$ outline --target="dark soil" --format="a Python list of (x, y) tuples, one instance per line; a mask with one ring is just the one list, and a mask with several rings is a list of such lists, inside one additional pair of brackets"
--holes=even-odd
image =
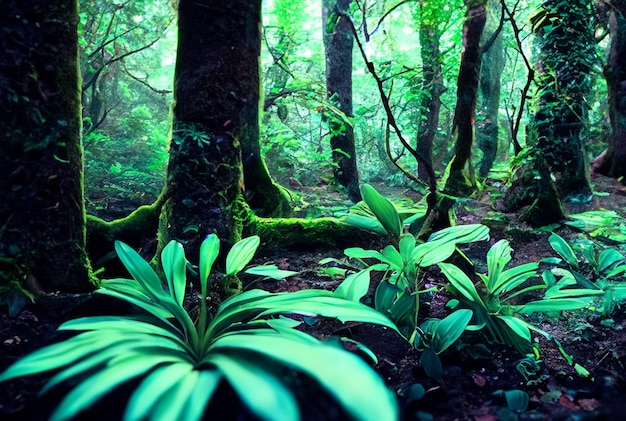
[[(516, 369), (524, 356), (505, 346), (489, 344), (479, 336), (466, 338), (462, 346), (446, 351), (442, 356), (444, 374), (441, 383), (429, 378), (420, 366), (418, 355), (403, 339), (393, 332), (376, 326), (321, 321), (311, 327), (312, 333), (320, 337), (339, 335), (348, 336), (369, 346), (380, 359), (375, 368), (398, 396), (404, 420), (471, 420), (475, 421), (510, 420), (620, 420), (626, 417), (626, 319), (623, 308), (617, 308), (608, 321), (591, 312), (567, 312), (559, 317), (536, 317), (531, 321), (557, 338), (578, 364), (590, 371), (590, 376), (582, 377), (566, 361), (553, 343), (535, 335), (540, 347), (541, 366), (527, 379)], [(125, 310), (109, 300), (95, 299), (87, 295), (52, 294), (38, 299), (36, 303), (28, 305), (13, 319), (4, 312), (0, 318), (0, 371), (18, 358), (58, 339), (54, 330), (63, 321), (85, 314), (120, 314)], [(299, 271), (298, 275), (286, 280), (274, 282), (243, 278), (246, 288), (261, 288), (273, 291), (293, 291), (305, 288), (334, 289), (339, 283), (320, 273), (318, 262), (325, 257), (342, 258), (342, 250), (295, 252), (287, 250), (259, 250), (258, 263), (272, 262), (284, 269)], [(515, 215), (508, 214), (506, 223), (492, 226), (490, 244), (502, 238), (508, 239), (515, 252), (513, 264), (517, 265), (555, 255), (547, 241), (549, 234), (535, 231), (515, 224)], [(36, 376), (5, 383), (0, 387), (0, 419), (38, 419), (36, 394), (45, 381), (45, 377)], [(591, 204), (567, 204), (567, 213), (577, 213), (593, 209), (612, 209), (624, 216), (626, 212), (626, 192), (622, 186), (607, 178), (596, 178), (595, 192), (609, 192), (609, 196), (595, 196)], [(498, 208), (496, 191), (492, 188), (477, 199), (464, 202), (455, 210), (458, 223), (476, 223)], [(515, 413), (507, 409), (507, 404), (501, 392), (516, 389), (526, 391), (530, 396), (530, 405), (524, 413)], [(463, 249), (479, 270), (484, 270), (485, 257), (490, 245), (477, 243)], [(432, 299), (424, 317), (441, 314), (448, 297), (442, 288)], [(426, 397), (414, 401), (410, 399), (412, 387), (419, 383), (426, 389)], [(557, 232), (570, 240), (582, 234), (562, 226)], [(411, 191), (385, 190), (378, 185), (386, 196), (410, 195), (416, 197)], [(435, 270), (428, 272), (435, 284), (443, 281), (439, 273)], [(318, 410), (315, 419), (331, 419)]]

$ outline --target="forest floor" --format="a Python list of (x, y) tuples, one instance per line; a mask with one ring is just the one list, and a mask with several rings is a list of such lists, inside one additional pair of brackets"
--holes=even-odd
[[(475, 421), (518, 420), (623, 420), (626, 416), (626, 316), (624, 308), (617, 308), (607, 319), (591, 311), (566, 312), (560, 317), (534, 317), (530, 321), (557, 338), (574, 360), (591, 373), (584, 378), (565, 360), (555, 344), (537, 335), (533, 335), (539, 344), (541, 362), (527, 371), (527, 379), (518, 368), (524, 365), (524, 356), (505, 346), (488, 344), (481, 353), (469, 352), (471, 344), (446, 351), (442, 356), (444, 378), (439, 382), (429, 378), (419, 364), (419, 356), (406, 341), (390, 330), (362, 324), (340, 325), (336, 322), (320, 322), (311, 327), (312, 333), (322, 337), (337, 335), (348, 336), (370, 347), (380, 360), (375, 368), (398, 396), (404, 420), (468, 420)], [(107, 308), (96, 308), (88, 295), (49, 294), (26, 306), (16, 317), (8, 317), (4, 308), (0, 320), (0, 372), (16, 359), (55, 340), (55, 328), (62, 322), (86, 313), (106, 312)], [(537, 231), (516, 224), (516, 214), (498, 214), (499, 183), (494, 183), (473, 199), (464, 201), (454, 210), (458, 224), (479, 223), (487, 218), (502, 222), (492, 225), (490, 242), (474, 243), (462, 249), (479, 270), (484, 270), (486, 253), (490, 245), (503, 238), (509, 240), (514, 251), (513, 266), (555, 255), (548, 242), (549, 233)], [(293, 291), (305, 288), (335, 289), (339, 283), (320, 271), (319, 261), (325, 257), (343, 258), (343, 250), (294, 251), (260, 249), (256, 263), (274, 263), (285, 269), (297, 271), (298, 275), (282, 281), (260, 281), (243, 277), (246, 288), (261, 288), (273, 291)], [(0, 388), (0, 419), (33, 419), (36, 394), (46, 380), (42, 375), (3, 384)], [(613, 180), (599, 176), (594, 181), (594, 198), (589, 204), (566, 204), (567, 214), (576, 214), (591, 210), (613, 210), (626, 217), (626, 188)], [(315, 197), (326, 197), (323, 203), (316, 203), (318, 209), (339, 208), (344, 201), (341, 197), (322, 188), (312, 188), (305, 191), (307, 200), (313, 202)], [(531, 396), (528, 409), (520, 414), (509, 410), (502, 391), (523, 390)], [(432, 299), (428, 317), (442, 312), (449, 297), (442, 286)], [(386, 197), (416, 196), (411, 190), (376, 186)], [(555, 230), (570, 242), (587, 235), (564, 225)], [(420, 383), (426, 391), (425, 396), (417, 401), (409, 398), (411, 387)], [(443, 284), (443, 277), (436, 271), (431, 271), (432, 284)], [(613, 247), (620, 246), (609, 236), (603, 239)], [(333, 419), (317, 416), (313, 419)], [(602, 233), (594, 239), (602, 240)]]

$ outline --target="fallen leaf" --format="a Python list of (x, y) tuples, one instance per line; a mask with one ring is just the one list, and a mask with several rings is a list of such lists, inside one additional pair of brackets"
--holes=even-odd
[(601, 404), (598, 400), (591, 398), (587, 399), (580, 399), (577, 401), (581, 409), (582, 409), (589, 412), (594, 411), (599, 408)]
[(481, 375), (475, 374), (473, 374), (472, 376), (475, 384), (480, 387), (484, 387), (485, 386), (487, 381), (485, 377)]
[(563, 395), (559, 398), (559, 403), (563, 406), (569, 409), (576, 410), (580, 409), (578, 405), (571, 401), (567, 396)]

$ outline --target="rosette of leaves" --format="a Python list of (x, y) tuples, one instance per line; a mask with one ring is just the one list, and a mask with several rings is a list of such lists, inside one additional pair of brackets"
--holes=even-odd
[[(129, 382), (134, 385), (124, 411), (124, 420), (163, 419), (199, 420), (207, 415), (207, 407), (220, 386), (227, 382), (246, 407), (261, 420), (300, 420), (299, 403), (284, 377), (286, 370), (310, 377), (341, 405), (347, 414), (357, 420), (392, 420), (398, 417), (394, 396), (364, 360), (338, 346), (323, 342), (295, 328), (300, 322), (280, 315), (299, 314), (337, 318), (341, 321), (355, 321), (380, 324), (395, 329), (386, 317), (362, 304), (342, 299), (324, 290), (304, 290), (292, 293), (271, 293), (259, 290), (250, 290), (225, 300), (215, 314), (209, 314), (206, 300), (209, 275), (219, 252), (219, 239), (211, 234), (201, 245), (199, 267), (201, 297), (198, 317), (195, 322), (183, 306), (187, 283), (187, 263), (182, 245), (173, 241), (166, 246), (161, 257), (165, 282), (160, 279), (151, 266), (126, 244), (116, 242), (116, 252), (134, 279), (114, 279), (102, 281), (97, 293), (116, 297), (136, 306), (138, 313), (126, 316), (97, 316), (75, 319), (61, 325), (59, 330), (80, 332), (69, 339), (46, 347), (18, 361), (0, 375), (0, 381), (50, 371), (55, 373), (43, 389), (43, 393), (60, 384), (65, 384), (70, 388), (51, 416), (52, 420), (71, 419), (120, 386)], [(226, 259), (226, 276), (236, 275), (249, 263), (259, 243), (258, 237), (251, 237), (234, 244)]]
[[(486, 329), (489, 338), (493, 341), (511, 346), (524, 354), (532, 352), (531, 337), (531, 329), (551, 339), (547, 333), (523, 319), (523, 315), (538, 312), (549, 313), (582, 308), (588, 305), (594, 292), (587, 289), (553, 287), (548, 277), (541, 277), (542, 281), (532, 283), (528, 281), (534, 277), (538, 278), (539, 263), (533, 262), (506, 269), (512, 258), (512, 249), (507, 240), (500, 240), (493, 245), (487, 254), (488, 274), (477, 273), (478, 282), (477, 286), (462, 270), (450, 263), (439, 263), (442, 272), (450, 282), (448, 289), (457, 297), (461, 306), (473, 310), (472, 330)], [(547, 290), (542, 299), (516, 304), (525, 295), (534, 290)]]

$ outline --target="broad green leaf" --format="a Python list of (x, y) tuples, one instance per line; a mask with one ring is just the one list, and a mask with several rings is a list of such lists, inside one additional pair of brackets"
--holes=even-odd
[(412, 258), (420, 267), (427, 267), (444, 261), (450, 257), (454, 253), (456, 246), (454, 242), (449, 242), (445, 240), (438, 241), (430, 241), (417, 245), (414, 250)]
[(363, 199), (389, 234), (395, 238), (399, 238), (402, 232), (402, 223), (398, 213), (393, 204), (387, 199), (381, 195), (369, 184), (365, 184), (361, 187), (361, 191)]
[[(228, 381), (243, 402), (254, 414), (267, 421), (291, 421), (300, 419), (299, 409), (292, 392), (271, 373), (263, 368), (262, 362), (252, 356), (245, 358), (242, 353), (233, 353), (233, 357), (228, 356), (218, 353), (211, 356), (209, 361), (217, 367)], [(249, 338), (254, 341), (254, 335)]]
[(200, 275), (201, 295), (206, 297), (207, 289), (207, 281), (213, 265), (219, 254), (220, 243), (217, 235), (213, 234), (207, 236), (205, 240), (201, 243), (200, 252), (199, 265)]
[(549, 238), (549, 242), (553, 249), (571, 266), (578, 270), (579, 266), (578, 260), (573, 250), (569, 245), (562, 237), (553, 232)]
[(285, 278), (296, 275), (298, 272), (291, 271), (278, 269), (277, 265), (262, 265), (260, 266), (255, 266), (245, 270), (245, 273), (260, 276), (277, 280), (285, 279)]
[[(301, 371), (315, 380), (325, 389), (356, 419), (365, 421), (398, 420), (398, 411), (395, 397), (380, 378), (362, 359), (335, 346), (330, 346), (320, 342), (315, 345), (283, 338), (279, 335), (231, 335), (221, 338), (213, 345), (217, 350), (222, 349), (229, 355), (238, 348), (252, 352), (251, 359), (263, 368), (263, 361), (253, 354), (261, 354)], [(358, 373), (358, 381), (355, 381), (355, 373)]]
[(160, 280), (150, 265), (135, 251), (127, 245), (119, 241), (115, 241), (115, 248), (120, 259), (133, 278), (141, 285), (147, 295), (157, 302), (166, 301), (171, 299), (164, 291)]
[(181, 244), (173, 240), (163, 249), (161, 256), (161, 261), (165, 276), (168, 282), (169, 292), (173, 299), (182, 307), (185, 296), (186, 284), (186, 266), (187, 262), (182, 245)]
[(537, 275), (538, 264), (534, 262), (530, 262), (501, 272), (498, 278), (490, 278), (490, 286), (488, 289), (491, 294), (498, 295), (513, 290), (533, 276)]
[[(180, 381), (194, 369), (192, 364), (175, 363), (158, 367), (147, 376), (134, 391), (131, 396), (123, 418), (127, 421), (141, 420), (147, 418), (159, 401)], [(180, 419), (177, 417), (170, 419)]]
[(599, 272), (602, 273), (609, 270), (615, 265), (619, 263), (626, 263), (626, 260), (623, 255), (614, 249), (605, 249), (600, 255), (598, 259), (598, 264)]
[(588, 306), (590, 302), (590, 298), (558, 298), (554, 299), (549, 299), (534, 301), (518, 306), (514, 306), (515, 311), (522, 314), (529, 314), (535, 312), (556, 312), (566, 310), (573, 310), (583, 308)]
[(403, 234), (399, 242), (399, 250), (401, 258), (404, 262), (410, 262), (412, 259), (412, 255), (414, 250), (416, 246), (416, 241), (415, 237), (411, 234)]
[(496, 285), (499, 278), (504, 269), (511, 259), (512, 248), (510, 246), (508, 241), (503, 239), (495, 243), (490, 249), (487, 254), (488, 278), (487, 287), (488, 291), (493, 291), (496, 289)]
[(366, 259), (370, 258), (379, 260), (390, 265), (390, 266), (394, 265), (394, 262), (390, 260), (380, 252), (373, 250), (365, 250), (359, 247), (352, 248), (344, 249), (344, 253), (347, 257), (359, 259)]
[(370, 231), (379, 235), (384, 235), (388, 233), (379, 221), (379, 220), (373, 217), (361, 216), (363, 215), (348, 214), (341, 218), (344, 222), (348, 224), (365, 230)]
[(496, 316), (501, 320), (516, 334), (520, 337), (526, 341), (530, 343), (531, 341), (531, 335), (526, 323), (520, 319), (516, 317), (512, 316)]
[(229, 252), (226, 259), (226, 275), (235, 275), (241, 271), (253, 258), (260, 243), (260, 238), (257, 236), (252, 236), (236, 242)]
[(4, 381), (9, 379), (48, 371), (60, 368), (66, 366), (86, 357), (91, 354), (121, 341), (129, 341), (134, 337), (134, 333), (116, 332), (108, 336), (104, 336), (97, 332), (85, 332), (65, 341), (53, 344), (40, 349), (19, 360), (0, 375), (0, 381)]
[(187, 399), (185, 407), (185, 412), (178, 420), (198, 421), (202, 419), (207, 405), (223, 378), (220, 372), (216, 370), (203, 370), (198, 373), (196, 381), (196, 385), (192, 390)]
[(468, 325), (472, 317), (473, 313), (470, 309), (460, 309), (455, 311), (437, 323), (431, 346), (434, 352), (438, 354), (444, 351), (456, 341), (461, 335)]
[(438, 355), (432, 349), (428, 348), (421, 353), (420, 358), (420, 364), (423, 368), (428, 376), (436, 380), (441, 381), (443, 373), (443, 369), (441, 361)]
[(390, 245), (388, 245), (383, 249), (382, 254), (390, 264), (395, 271), (401, 272), (404, 267), (404, 263), (402, 257), (396, 248)]
[(346, 278), (337, 288), (334, 293), (336, 297), (352, 301), (360, 301), (368, 292), (370, 285), (370, 278), (371, 270), (369, 268), (358, 272), (350, 274)]
[(455, 289), (456, 289), (469, 300), (474, 302), (480, 305), (484, 308), (486, 308), (476, 289), (476, 288), (472, 282), (464, 272), (455, 265), (447, 263), (439, 263), (439, 266), (443, 273)]
[(51, 421), (58, 421), (66, 419), (70, 419), (77, 415), (83, 409), (88, 407), (119, 385), (131, 379), (145, 374), (154, 367), (167, 362), (167, 358), (160, 355), (151, 355), (143, 353), (132, 353), (113, 360), (104, 368), (80, 383), (69, 393), (65, 397), (51, 416)]
[[(167, 380), (171, 385), (173, 382), (173, 387), (168, 390), (161, 398), (155, 402), (148, 418), (152, 421), (165, 421), (186, 419), (181, 416), (187, 412), (188, 399), (197, 385), (197, 380), (200, 373), (196, 370), (192, 370), (175, 382), (171, 379)], [(205, 394), (209, 391), (204, 391)]]
[(505, 398), (507, 403), (507, 407), (512, 411), (520, 413), (527, 410), (530, 399), (528, 393), (524, 391), (520, 390), (509, 390), (504, 392)]
[(384, 314), (388, 314), (389, 311), (393, 305), (400, 293), (402, 293), (402, 290), (386, 281), (381, 281), (377, 287), (375, 293), (374, 301), (376, 310)]
[(465, 225), (459, 225), (446, 228), (434, 233), (429, 237), (428, 242), (435, 241), (453, 242), (455, 244), (462, 244), (480, 241), (485, 241), (489, 239), (489, 229), (487, 226), (480, 224), (469, 224)]

